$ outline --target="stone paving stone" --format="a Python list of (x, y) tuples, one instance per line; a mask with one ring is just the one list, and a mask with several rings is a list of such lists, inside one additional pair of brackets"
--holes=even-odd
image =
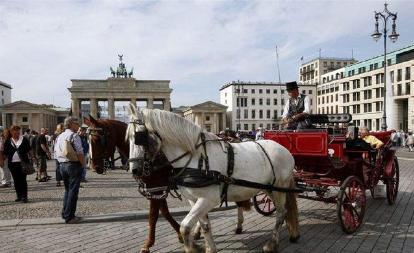
[[(365, 222), (354, 235), (347, 235), (343, 233), (337, 221), (336, 212), (336, 205), (302, 199), (299, 200), (301, 238), (297, 244), (289, 243), (287, 230), (284, 225), (280, 234), (280, 246), (281, 252), (396, 252), (414, 252), (414, 170), (408, 161), (401, 161), (401, 170), (400, 193), (395, 206), (389, 206), (386, 199), (372, 200), (367, 190), (368, 207), (365, 217)], [(77, 224), (70, 225), (60, 224), (19, 226), (6, 229), (0, 228), (0, 243), (3, 243), (2, 252), (132, 252), (138, 252), (147, 236), (148, 224), (146, 220), (137, 221)], [(275, 216), (267, 217), (262, 216), (253, 210), (245, 213), (244, 232), (239, 235), (234, 235), (237, 219), (236, 210), (229, 210), (209, 214), (214, 238), (219, 252), (260, 252), (263, 245), (270, 238), (275, 222)], [(159, 219), (156, 230), (156, 242), (151, 252), (182, 252), (182, 244), (178, 243), (177, 236), (174, 230), (164, 219)], [(205, 246), (203, 238), (196, 243)], [(177, 222), (181, 221), (183, 217), (177, 217)]]

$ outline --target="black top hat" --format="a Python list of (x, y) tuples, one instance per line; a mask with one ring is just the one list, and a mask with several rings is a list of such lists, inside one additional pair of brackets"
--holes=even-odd
[(296, 89), (298, 89), (298, 86), (296, 81), (292, 81), (294, 82), (287, 82), (286, 85), (286, 90), (289, 91)]

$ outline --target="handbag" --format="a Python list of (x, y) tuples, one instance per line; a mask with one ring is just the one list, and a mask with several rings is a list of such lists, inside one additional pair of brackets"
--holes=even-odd
[(35, 170), (32, 162), (30, 158), (26, 155), (26, 157), (19, 153), (16, 146), (12, 140), (11, 143), (14, 147), (15, 148), (17, 153), (19, 157), (21, 162), (22, 172), (26, 175), (31, 175), (31, 174), (35, 173)]
[(69, 139), (70, 140), (64, 140), (64, 144), (62, 152), (63, 156), (64, 156), (70, 161), (75, 162), (79, 161), (78, 157), (73, 146), (73, 137), (74, 133), (72, 133)]

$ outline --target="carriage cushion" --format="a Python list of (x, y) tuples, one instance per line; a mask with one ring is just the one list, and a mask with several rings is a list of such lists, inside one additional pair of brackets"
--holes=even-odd
[[(205, 169), (204, 170), (188, 168), (182, 173), (181, 173), (179, 177), (175, 178), (175, 183), (178, 185), (186, 187), (196, 188), (200, 188), (216, 184), (220, 184), (216, 177), (211, 174), (207, 174)], [(178, 169), (176, 168), (177, 172), (179, 171), (179, 167)]]

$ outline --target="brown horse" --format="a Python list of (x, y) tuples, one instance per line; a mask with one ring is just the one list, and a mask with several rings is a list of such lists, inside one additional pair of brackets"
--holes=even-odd
[[(89, 143), (90, 147), (89, 151), (92, 169), (101, 175), (104, 171), (104, 159), (108, 159), (114, 152), (116, 146), (120, 153), (126, 157), (129, 157), (129, 143), (125, 141), (125, 137), (127, 126), (125, 123), (114, 120), (95, 120), (91, 115), (89, 119), (84, 118), (84, 123), (88, 125), (89, 139)], [(182, 242), (182, 238), (179, 231), (180, 226), (171, 215), (169, 211), (167, 202), (165, 198), (160, 199), (150, 199), (149, 222), (149, 234), (140, 253), (147, 253), (154, 244), (155, 240), (155, 230), (160, 211), (163, 216), (171, 225), (176, 232), (180, 242)], [(157, 187), (165, 185), (168, 185), (168, 182), (164, 182), (166, 177), (165, 173), (168, 169), (163, 169), (158, 172), (159, 175), (150, 178), (142, 177), (141, 180), (145, 183), (147, 187)], [(163, 162), (160, 158), (160, 164)]]

